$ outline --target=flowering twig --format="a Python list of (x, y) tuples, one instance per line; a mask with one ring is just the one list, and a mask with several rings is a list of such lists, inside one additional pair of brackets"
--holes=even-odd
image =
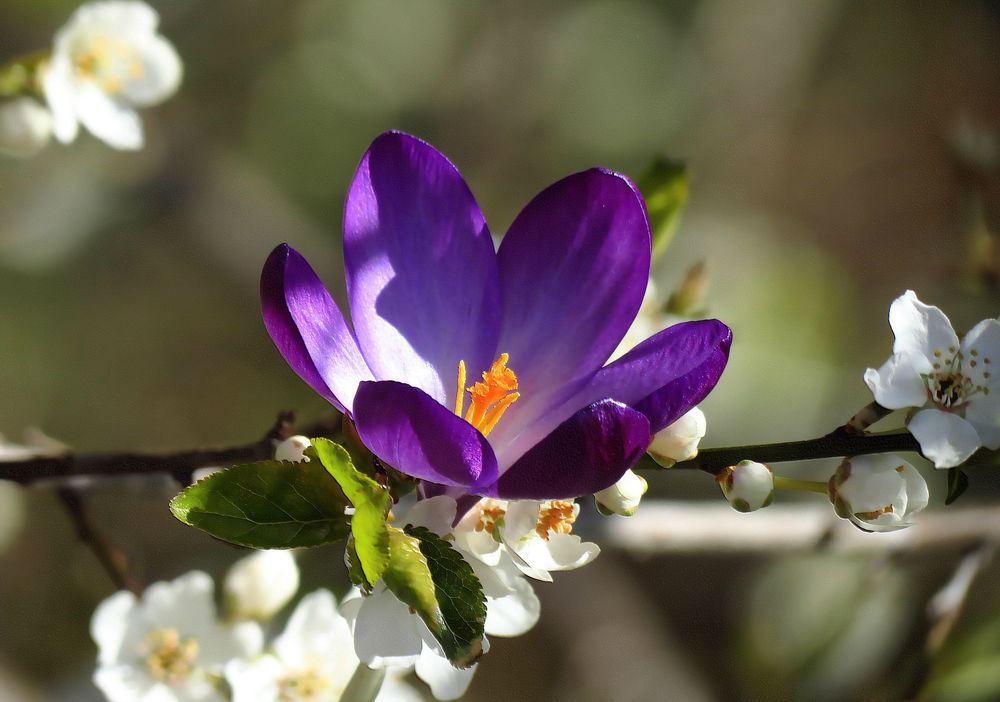
[(192, 473), (199, 468), (226, 466), (270, 459), (273, 455), (275, 444), (291, 434), (295, 416), (293, 412), (281, 412), (272, 428), (259, 440), (249, 444), (221, 448), (155, 453), (67, 453), (56, 456), (40, 456), (22, 460), (0, 462), (0, 479), (26, 484), (45, 479), (60, 479), (83, 476), (106, 476), (140, 474), (164, 474), (172, 476), (183, 485), (190, 484)]
[(698, 469), (715, 475), (742, 460), (749, 460), (766, 463), (849, 456), (877, 453), (898, 452), (920, 452), (920, 446), (910, 433), (904, 431), (896, 433), (859, 435), (849, 422), (823, 437), (807, 440), (755, 445), (702, 449), (695, 458), (675, 463), (672, 468)]

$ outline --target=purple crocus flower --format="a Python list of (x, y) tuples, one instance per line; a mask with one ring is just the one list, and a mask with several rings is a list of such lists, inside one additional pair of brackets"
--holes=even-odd
[(457, 168), (429, 144), (400, 132), (378, 136), (362, 159), (347, 196), (344, 221), (344, 254), (352, 327), (304, 258), (285, 243), (274, 250), (265, 264), (261, 284), (263, 316), (270, 335), (290, 366), (321, 395), (353, 418), (362, 441), (382, 460), (407, 474), (459, 493), (514, 499), (554, 499), (580, 496), (611, 486), (644, 454), (653, 434), (674, 421), (708, 394), (726, 366), (732, 331), (718, 320), (681, 323), (658, 333), (615, 362), (604, 365), (638, 312), (649, 275), (651, 237), (642, 196), (626, 176), (596, 168), (566, 177), (541, 192), (520, 212), (496, 252), (482, 213)]

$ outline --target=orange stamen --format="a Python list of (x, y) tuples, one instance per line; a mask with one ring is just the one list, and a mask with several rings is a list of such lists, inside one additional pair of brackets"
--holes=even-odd
[(456, 401), (456, 414), (461, 416), (464, 408), (464, 389), (470, 393), (470, 405), (465, 415), (465, 419), (486, 435), (490, 433), (510, 405), (519, 398), (517, 377), (514, 371), (506, 367), (510, 356), (503, 352), (487, 371), (482, 373), (483, 380), (468, 388), (464, 388), (466, 377), (466, 369), (464, 361), (459, 361), (458, 382), (459, 391)]
[(571, 534), (576, 517), (574, 513), (574, 506), (573, 502), (558, 500), (554, 500), (541, 508), (535, 531), (541, 538), (548, 541), (552, 533), (561, 534)]

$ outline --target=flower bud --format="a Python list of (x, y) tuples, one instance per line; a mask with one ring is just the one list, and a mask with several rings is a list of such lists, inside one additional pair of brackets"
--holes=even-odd
[(707, 425), (704, 413), (698, 407), (694, 407), (673, 423), (656, 433), (648, 449), (649, 453), (662, 465), (669, 466), (678, 461), (690, 459), (697, 455), (699, 443), (706, 433)]
[(291, 550), (268, 550), (256, 552), (239, 560), (229, 569), (224, 582), (225, 599), (230, 615), (236, 620), (267, 620), (279, 611), (295, 594), (299, 586), (299, 571)]
[(38, 102), (30, 98), (23, 97), (3, 103), (0, 107), (0, 153), (16, 157), (31, 157), (49, 142), (52, 132), (52, 118), (50, 112)]
[(599, 511), (606, 515), (617, 514), (623, 516), (631, 516), (637, 511), (641, 499), (648, 489), (647, 481), (630, 469), (613, 485), (594, 494), (595, 501)]
[(773, 500), (774, 481), (771, 468), (767, 465), (748, 460), (744, 460), (734, 466), (729, 467), (716, 478), (720, 485), (724, 494), (734, 509), (741, 512), (750, 512), (768, 506)]
[(299, 462), (308, 460), (304, 453), (306, 449), (311, 446), (311, 442), (309, 438), (299, 435), (295, 435), (279, 443), (275, 450), (275, 459), (284, 461)]
[(910, 464), (895, 454), (881, 454), (845, 458), (828, 482), (828, 492), (838, 516), (848, 519), (859, 528), (865, 531), (881, 532), (898, 530), (911, 525), (913, 516), (928, 505), (929, 493), (926, 483), (920, 473)]

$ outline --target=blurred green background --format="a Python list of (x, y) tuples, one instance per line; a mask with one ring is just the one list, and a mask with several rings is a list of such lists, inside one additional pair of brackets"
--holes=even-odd
[[(711, 278), (708, 312), (733, 326), (736, 340), (729, 369), (705, 408), (710, 423), (705, 446), (805, 438), (831, 430), (871, 399), (860, 375), (890, 354), (887, 305), (907, 287), (948, 312), (959, 331), (998, 311), (999, 258), (988, 233), (1000, 224), (1000, 2), (837, 0), (696, 1), (276, 0), (165, 0), (153, 3), (186, 65), (182, 91), (168, 103), (144, 112), (148, 146), (138, 154), (118, 154), (85, 134), (69, 148), (54, 144), (32, 160), (0, 160), (0, 432), (11, 441), (33, 426), (79, 450), (164, 449), (250, 442), (263, 434), (279, 409), (294, 408), (306, 422), (321, 416), (326, 406), (285, 365), (264, 332), (258, 312), (257, 276), (268, 251), (283, 240), (300, 249), (342, 298), (340, 225), (345, 189), (366, 146), (383, 129), (399, 128), (431, 141), (460, 167), (497, 235), (535, 192), (567, 173), (599, 164), (638, 177), (657, 155), (684, 159), (690, 175), (690, 207), (654, 275), (663, 301), (690, 265), (704, 258)], [(596, 565), (536, 587), (543, 599), (542, 623), (520, 640), (496, 641), (472, 685), (469, 700), (569, 700), (902, 699), (913, 670), (925, 597), (947, 579), (960, 554), (947, 550), (876, 563), (857, 556), (802, 554), (792, 560), (720, 553), (657, 556), (643, 561), (609, 548)], [(112, 586), (74, 534), (49, 485), (22, 489), (0, 484), (0, 517), (13, 525), (0, 541), (0, 698), (97, 700), (88, 680), (96, 652), (87, 635), (88, 616)], [(218, 577), (239, 553), (171, 519), (165, 502), (177, 489), (167, 480), (136, 479), (98, 481), (87, 487), (99, 528), (128, 553), (142, 581), (170, 578), (198, 566)], [(994, 565), (975, 583), (969, 612), (954, 636), (985, 661), (939, 699), (1000, 699), (998, 622), (1000, 572)], [(58, 0), (4, 0), (0, 5), (2, 58), (44, 47), (77, 4)], [(829, 660), (831, 627), (816, 625), (818, 638), (790, 647), (787, 638), (818, 611), (840, 620), (880, 623)], [(651, 497), (719, 499), (718, 488), (704, 475), (653, 475)], [(329, 548), (303, 555), (307, 587), (343, 583), (339, 551)], [(1000, 494), (990, 473), (974, 473), (970, 501)], [(794, 608), (792, 582), (832, 591)], [(927, 469), (935, 505), (943, 500), (943, 475)], [(800, 470), (823, 477), (829, 463)]]

